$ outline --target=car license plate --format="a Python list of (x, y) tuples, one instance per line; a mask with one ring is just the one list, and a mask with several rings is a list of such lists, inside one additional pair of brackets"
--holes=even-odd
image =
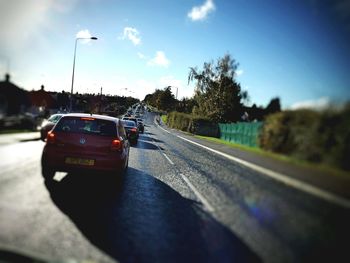
[(93, 166), (95, 160), (90, 159), (86, 159), (76, 158), (68, 157), (65, 159), (65, 163), (68, 164), (80, 165)]

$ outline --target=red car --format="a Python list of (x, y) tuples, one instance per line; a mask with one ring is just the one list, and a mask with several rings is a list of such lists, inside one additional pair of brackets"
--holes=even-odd
[(76, 114), (67, 114), (62, 117), (51, 131), (48, 133), (45, 148), (44, 146), (42, 157), (42, 173), (45, 179), (52, 179), (56, 171), (62, 171), (67, 172), (83, 170), (110, 172), (121, 172), (127, 168), (128, 164), (130, 146), (123, 126), (121, 120), (113, 117), (99, 115), (95, 115), (75, 113)]
[(124, 129), (125, 129), (127, 136), (131, 144), (137, 144), (138, 138), (139, 136), (137, 127), (134, 121), (127, 120), (123, 120)]

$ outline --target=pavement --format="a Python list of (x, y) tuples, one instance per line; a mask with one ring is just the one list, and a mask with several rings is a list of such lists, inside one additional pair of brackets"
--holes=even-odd
[(5, 134), (0, 134), (0, 145), (9, 144), (20, 142), (31, 141), (36, 140), (40, 140), (40, 132), (30, 132), (24, 133), (25, 132), (21, 133)]

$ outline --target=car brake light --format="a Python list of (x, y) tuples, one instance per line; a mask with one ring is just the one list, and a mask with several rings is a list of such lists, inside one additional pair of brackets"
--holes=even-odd
[(111, 150), (115, 151), (117, 150), (121, 150), (122, 144), (122, 142), (120, 140), (116, 139), (115, 138), (112, 142), (111, 146)]
[(95, 120), (95, 118), (87, 117), (82, 117), (79, 119), (83, 120), (87, 120), (90, 121)]
[(132, 128), (131, 130), (132, 132), (136, 132), (138, 130), (136, 128)]
[(55, 142), (55, 135), (51, 130), (49, 133), (48, 131), (47, 138), (47, 143), (50, 144), (54, 144)]

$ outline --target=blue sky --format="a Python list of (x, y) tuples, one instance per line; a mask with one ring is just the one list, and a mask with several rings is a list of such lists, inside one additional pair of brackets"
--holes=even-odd
[(155, 0), (142, 1), (64, 0), (15, 0), (0, 2), (0, 31), (2, 38), (0, 45), (0, 74), (4, 75), (9, 67), (13, 82), (28, 90), (38, 89), (43, 83), (47, 90), (70, 91), (75, 36), (97, 36), (98, 40), (89, 42), (82, 40), (78, 41), (74, 90), (80, 92), (98, 93), (101, 86), (107, 94), (130, 95), (143, 99), (146, 94), (169, 85), (178, 88), (179, 98), (193, 95), (194, 83), (187, 85), (189, 66), (201, 68), (204, 62), (214, 60), (229, 52), (240, 64), (237, 79), (243, 88), (249, 92), (251, 103), (266, 106), (272, 97), (279, 96), (284, 108), (310, 104), (318, 105), (330, 101), (337, 103), (349, 99), (350, 33), (350, 1), (344, 0), (226, 0), (179, 0), (175, 1)]

